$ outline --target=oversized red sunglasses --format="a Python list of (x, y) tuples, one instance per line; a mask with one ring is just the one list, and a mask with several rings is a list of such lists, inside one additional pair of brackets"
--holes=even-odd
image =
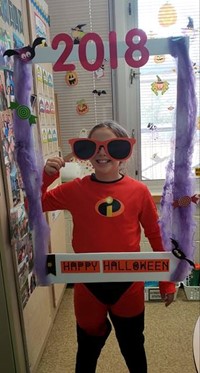
[(77, 138), (69, 139), (69, 143), (72, 147), (73, 152), (78, 159), (85, 160), (90, 159), (96, 155), (101, 147), (103, 147), (108, 157), (117, 160), (124, 160), (128, 159), (131, 155), (133, 146), (135, 144), (136, 140), (133, 138), (116, 137), (118, 138), (114, 138), (107, 140), (103, 141), (99, 141), (94, 139), (86, 138)]

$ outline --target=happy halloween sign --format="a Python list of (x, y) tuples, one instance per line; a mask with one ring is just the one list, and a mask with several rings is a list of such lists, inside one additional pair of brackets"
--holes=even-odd
[(124, 281), (169, 280), (176, 267), (178, 259), (171, 253), (167, 252), (156, 252), (141, 253), (112, 253), (78, 254), (51, 254), (47, 255), (47, 267), (48, 279), (50, 283), (65, 282), (71, 283), (86, 282)]

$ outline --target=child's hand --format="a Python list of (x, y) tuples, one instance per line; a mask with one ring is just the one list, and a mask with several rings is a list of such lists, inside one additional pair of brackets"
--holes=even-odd
[(50, 176), (55, 175), (61, 168), (65, 166), (65, 162), (63, 158), (61, 157), (55, 157), (47, 159), (46, 164), (44, 168), (44, 171)]
[(169, 293), (171, 294), (161, 294), (161, 297), (164, 302), (165, 302), (165, 306), (167, 307), (173, 302), (174, 298), (174, 293)]

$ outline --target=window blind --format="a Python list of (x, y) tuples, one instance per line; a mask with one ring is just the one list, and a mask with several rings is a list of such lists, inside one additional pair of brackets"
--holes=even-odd
[[(111, 70), (108, 61), (104, 61), (103, 72), (105, 76), (98, 78), (96, 72), (89, 72), (84, 69), (78, 61), (74, 61), (76, 68), (76, 72), (78, 76), (78, 84), (73, 86), (68, 86), (65, 80), (66, 72), (54, 72), (54, 80), (55, 90), (58, 96), (58, 104), (60, 123), (60, 129), (62, 141), (62, 150), (64, 156), (71, 150), (68, 144), (68, 138), (78, 137), (82, 130), (89, 131), (94, 125), (103, 120), (112, 118), (112, 99)], [(51, 0), (47, 1), (49, 8), (51, 41), (56, 34), (65, 33), (71, 35), (72, 31), (71, 29), (83, 24), (82, 29), (85, 33), (90, 32), (94, 32), (101, 36), (103, 41), (108, 41), (109, 25), (108, 0), (75, 0), (71, 1), (61, 0), (57, 1)], [(78, 100), (86, 103), (89, 109), (87, 113), (83, 115), (79, 115), (76, 110)], [(94, 90), (103, 91), (107, 92), (100, 95), (93, 93)]]
[[(177, 78), (175, 60), (168, 54), (163, 56), (151, 56), (148, 62), (144, 67), (140, 69), (140, 113), (141, 147), (141, 174), (143, 180), (147, 180), (165, 179), (166, 170), (165, 167), (168, 162), (171, 150), (171, 141), (173, 124), (175, 120), (176, 98), (176, 80)], [(187, 0), (177, 1), (169, 1), (157, 0), (150, 2), (147, 0), (138, 0), (138, 27), (144, 30), (148, 37), (158, 39), (163, 37), (178, 36), (189, 36), (189, 51), (194, 70), (196, 77), (196, 91), (199, 103), (199, 26), (200, 22), (199, 15), (199, 1), (195, 0), (188, 2)], [(199, 167), (199, 128), (197, 123), (197, 132), (194, 145), (193, 166), (193, 171)], [(199, 112), (197, 120), (199, 121)]]

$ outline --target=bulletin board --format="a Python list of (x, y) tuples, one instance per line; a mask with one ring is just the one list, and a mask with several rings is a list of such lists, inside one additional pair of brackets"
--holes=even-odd
[(16, 0), (10, 1), (6, 0), (2, 0), (0, 10), (0, 90), (0, 151), (2, 160), (4, 165), (3, 170), (6, 188), (8, 212), (10, 210), (10, 228), (11, 246), (13, 257), (13, 261), (18, 274), (20, 295), (23, 309), (25, 307), (36, 286), (33, 270), (33, 250), (32, 237), (28, 222), (28, 218), (24, 203), (24, 189), (19, 168), (15, 158), (15, 140), (13, 128), (13, 114), (10, 108), (11, 103), (15, 101), (15, 87), (13, 70), (14, 64), (13, 58), (5, 59), (2, 54), (9, 48), (21, 48), (26, 42), (27, 34), (25, 29), (26, 25), (23, 21), (24, 15), (24, 10), (22, 0)]
[[(54, 89), (53, 74), (52, 63), (45, 63), (43, 64), (33, 64), (34, 90), (35, 94), (33, 98), (36, 111), (38, 126), (38, 131), (35, 135), (40, 137), (44, 161), (48, 158), (59, 154), (59, 129), (58, 110), (56, 97)], [(48, 13), (48, 4), (43, 0), (38, 0), (37, 3), (33, 0), (29, 0), (28, 5), (28, 17), (30, 29), (31, 41), (38, 37), (43, 37), (45, 41), (41, 48), (51, 45), (50, 38), (50, 25)], [(63, 211), (57, 211), (53, 213), (51, 211), (46, 214), (48, 223), (50, 228), (50, 238), (49, 251), (54, 252), (61, 249), (61, 252), (66, 252), (65, 221)], [(53, 298), (54, 308), (58, 305), (61, 296), (65, 285), (63, 284), (56, 284), (52, 286), (53, 292)], [(56, 182), (58, 185), (61, 181), (59, 178)], [(55, 187), (54, 183), (50, 188)]]
[[(56, 102), (54, 88), (52, 64), (48, 63), (44, 64), (35, 64), (33, 68), (34, 83), (35, 87), (34, 87), (36, 94), (33, 98), (35, 102), (37, 115), (38, 117), (39, 128), (41, 139), (43, 154), (45, 158), (51, 155), (58, 154), (59, 147), (58, 138), (58, 130), (57, 128), (58, 124), (56, 113)], [(50, 45), (49, 18), (48, 13), (48, 6), (44, 0), (37, 1), (37, 7), (35, 1), (29, 0), (29, 20), (31, 39), (33, 40), (37, 37), (44, 37), (46, 41), (42, 47), (46, 45)]]

